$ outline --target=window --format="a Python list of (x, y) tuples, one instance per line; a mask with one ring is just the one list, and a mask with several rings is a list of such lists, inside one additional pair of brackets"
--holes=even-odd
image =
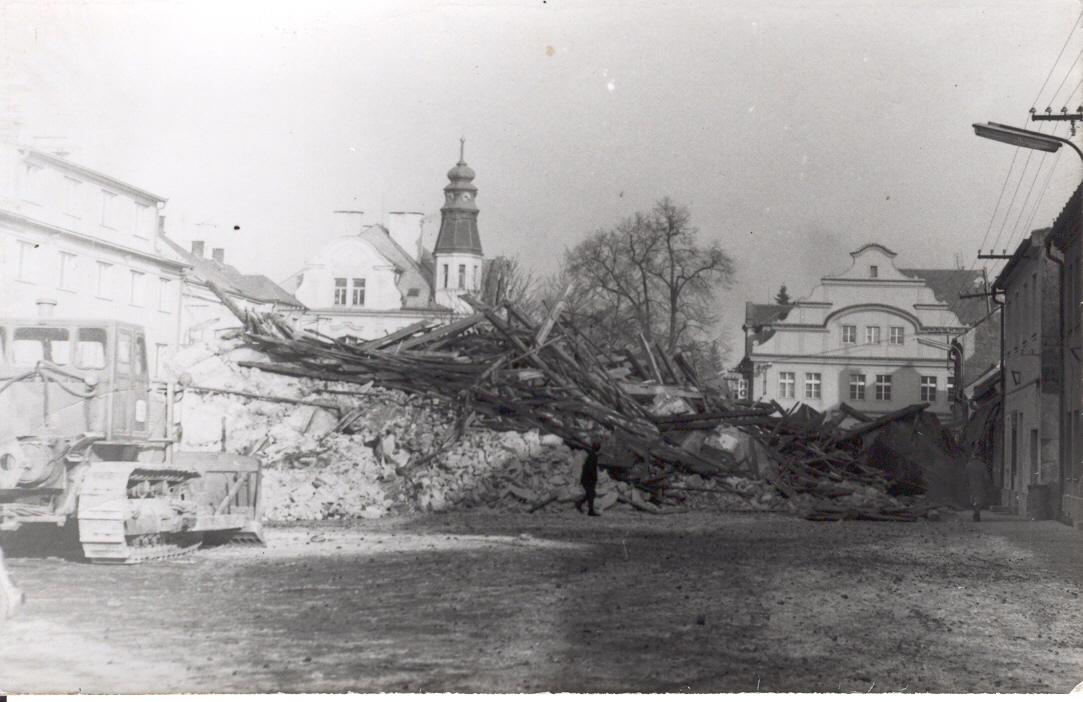
[(74, 363), (77, 368), (84, 369), (100, 370), (106, 368), (105, 357), (105, 352), (107, 340), (105, 328), (79, 328)]
[(904, 327), (898, 326), (891, 326), (889, 332), (889, 343), (892, 345), (902, 345), (904, 342)]
[(449, 288), (449, 264), (443, 264), (443, 288)]
[(347, 279), (343, 278), (335, 278), (334, 301), (334, 306), (343, 306), (347, 304)]
[(794, 398), (795, 394), (795, 372), (779, 372), (779, 392), (778, 394), (780, 398)]
[(74, 291), (77, 286), (77, 258), (75, 254), (64, 252), (59, 252), (59, 265), (57, 283), (57, 287), (62, 290)]
[(76, 179), (65, 176), (63, 183), (64, 188), (62, 205), (64, 213), (77, 218), (81, 215), (81, 190), (82, 182)]
[(170, 280), (165, 278), (158, 278), (158, 309), (161, 311), (166, 312), (170, 311), (171, 289)]
[(365, 287), (366, 283), (365, 279), (353, 279), (352, 300), (352, 306), (364, 306), (365, 302)]
[(116, 228), (116, 194), (108, 191), (102, 190), (102, 206), (101, 225), (111, 228)]
[(106, 262), (96, 261), (95, 293), (97, 297), (104, 299), (113, 299), (112, 274), (112, 265)]
[(153, 228), (152, 221), (153, 210), (147, 205), (140, 203), (134, 203), (135, 207), (134, 226), (134, 236), (146, 239), (150, 237)]
[(865, 329), (865, 345), (876, 345), (880, 344), (880, 327), (876, 326), (867, 326)]
[(127, 374), (128, 368), (131, 362), (131, 335), (123, 330), (117, 333), (116, 359), (121, 371)]
[(24, 162), (24, 200), (40, 204), (44, 204), (44, 175), (42, 167), (34, 164)]
[(869, 270), (870, 278), (878, 278), (878, 266), (874, 265), (870, 265)]
[(458, 268), (458, 289), (466, 289), (466, 264), (460, 264)]
[(817, 399), (821, 398), (821, 373), (810, 373), (805, 373), (805, 397), (809, 399)]
[(38, 244), (22, 241), (18, 241), (18, 266), (17, 277), (21, 280), (31, 282), (36, 282), (38, 257)]
[(865, 391), (866, 379), (864, 374), (850, 374), (849, 391), (849, 399), (854, 400), (865, 400)]
[(47, 361), (60, 365), (68, 365), (70, 358), (69, 330), (62, 328), (32, 327), (15, 329), (13, 336), (12, 349), (13, 361), (15, 365), (26, 366), (31, 366), (40, 361)]
[(920, 383), (920, 402), (935, 402), (937, 393), (937, 378), (934, 376), (921, 376)]
[(135, 339), (132, 358), (132, 374), (136, 377), (145, 377), (147, 372), (147, 358), (145, 342), (143, 336), (137, 336)]
[(955, 379), (954, 375), (949, 375), (946, 382), (946, 394), (949, 399), (954, 396), (955, 384)]
[(881, 401), (891, 401), (891, 375), (881, 375), (877, 374), (875, 381), (875, 399)]
[(852, 344), (856, 343), (856, 325), (842, 325), (842, 343), (847, 344)]
[(130, 271), (130, 283), (129, 298), (130, 304), (137, 306), (144, 306), (146, 301), (145, 278), (145, 274), (138, 271)]

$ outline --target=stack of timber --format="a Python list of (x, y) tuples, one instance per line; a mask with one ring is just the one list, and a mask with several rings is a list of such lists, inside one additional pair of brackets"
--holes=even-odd
[[(463, 296), (476, 313), (445, 325), (421, 322), (376, 340), (332, 339), (311, 331), (298, 330), (273, 314), (233, 310), (244, 321), (243, 340), (270, 360), (241, 361), (238, 365), (271, 373), (369, 388), (373, 386), (448, 401), (458, 409), (460, 424), (556, 437), (571, 449), (585, 449), (595, 442), (603, 443), (601, 463), (612, 477), (652, 497), (655, 505), (685, 499), (696, 490), (731, 492), (751, 501), (771, 491), (787, 501), (787, 507), (812, 519), (917, 519), (939, 505), (954, 504), (958, 471), (952, 446), (931, 440), (916, 428), (936, 419), (919, 404), (874, 420), (848, 408), (829, 419), (803, 405), (789, 411), (776, 404), (734, 402), (724, 394), (701, 386), (690, 364), (644, 339), (636, 350), (598, 348), (561, 313), (559, 303), (539, 324), (508, 302), (494, 309), (468, 296)], [(934, 459), (938, 469), (931, 473), (918, 462)], [(693, 487), (688, 477), (709, 481), (706, 488)], [(932, 501), (926, 493), (931, 478), (938, 488)], [(529, 503), (536, 491), (521, 491)]]

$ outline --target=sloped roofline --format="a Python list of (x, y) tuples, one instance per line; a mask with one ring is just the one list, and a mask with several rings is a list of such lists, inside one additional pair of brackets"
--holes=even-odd
[(851, 256), (855, 256), (870, 248), (877, 248), (881, 250), (891, 257), (896, 257), (897, 253), (878, 243), (871, 242), (862, 246), (858, 249), (850, 253)]
[(21, 152), (56, 167), (108, 185), (118, 190), (163, 204), (167, 202), (166, 198), (151, 193), (102, 173), (80, 165), (50, 153), (28, 146), (23, 145), (15, 147)]

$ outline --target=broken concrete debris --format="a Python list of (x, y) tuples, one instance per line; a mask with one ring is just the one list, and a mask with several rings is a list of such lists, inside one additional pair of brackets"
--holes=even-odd
[(271, 313), (240, 313), (246, 328), (236, 338), (181, 351), (171, 365), (189, 383), (182, 406), (183, 449), (238, 451), (259, 457), (265, 465), (265, 506), (267, 519), (373, 518), (396, 512), (476, 508), (530, 510), (565, 509), (580, 496), (577, 470), (591, 441), (603, 440), (598, 507), (623, 506), (653, 512), (710, 504), (739, 509), (786, 510), (814, 519), (917, 520), (936, 506), (955, 504), (958, 451), (923, 404), (875, 419), (841, 411), (827, 417), (804, 405), (788, 410), (776, 404), (740, 402), (700, 384), (689, 364), (645, 340), (637, 353), (596, 348), (568, 319), (552, 317), (539, 327), (510, 303), (495, 309), (466, 297), (477, 313), (446, 325), (421, 324), (380, 339), (359, 342), (335, 340), (294, 328)]

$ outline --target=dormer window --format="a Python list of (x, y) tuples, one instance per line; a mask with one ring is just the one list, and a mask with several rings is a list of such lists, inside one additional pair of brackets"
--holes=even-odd
[(869, 270), (870, 278), (878, 278), (878, 267), (875, 265), (870, 265)]

